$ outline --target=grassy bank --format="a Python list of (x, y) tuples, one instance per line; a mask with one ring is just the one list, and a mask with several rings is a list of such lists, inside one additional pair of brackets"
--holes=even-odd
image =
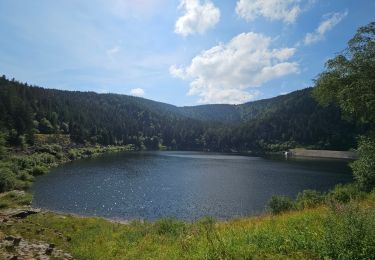
[[(192, 223), (171, 219), (164, 219), (154, 222), (133, 221), (126, 225), (98, 218), (88, 218), (44, 212), (29, 216), (24, 219), (7, 221), (0, 224), (0, 241), (9, 235), (18, 236), (30, 241), (43, 241), (51, 243), (68, 252), (78, 259), (230, 259), (371, 259), (375, 253), (375, 191), (366, 194), (355, 183), (347, 185), (338, 185), (326, 194), (310, 190), (300, 192), (295, 200), (285, 197), (273, 197), (268, 204), (268, 212), (265, 216), (244, 218), (225, 222), (217, 222), (209, 217)], [(19, 153), (11, 153), (1, 161), (1, 170), (8, 171), (13, 180), (12, 189), (28, 189), (37, 175), (46, 173), (50, 168), (72, 160), (91, 157), (110, 152), (131, 151), (133, 146), (86, 147), (65, 149), (58, 145), (44, 145), (32, 151)], [(0, 194), (0, 211), (9, 208), (19, 208), (30, 204), (32, 197), (25, 191), (12, 191)]]
[(255, 258), (278, 259), (282, 258), (297, 259), (371, 259), (375, 254), (375, 193), (373, 192), (360, 199), (353, 200), (346, 204), (338, 203), (325, 204), (315, 208), (289, 212), (279, 215), (268, 215), (261, 217), (247, 218), (225, 222), (216, 222), (209, 218), (192, 223), (188, 223), (170, 219), (165, 219), (152, 223), (135, 221), (127, 225), (110, 222), (99, 218), (83, 218), (45, 213), (34, 215), (12, 225), (2, 225), (0, 229), (1, 233), (6, 234), (20, 235), (25, 238), (49, 241), (70, 252), (78, 259), (147, 259), (151, 258), (166, 259), (249, 259)]

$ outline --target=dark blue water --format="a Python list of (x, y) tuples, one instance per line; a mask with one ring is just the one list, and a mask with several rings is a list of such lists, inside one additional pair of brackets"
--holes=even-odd
[(142, 219), (153, 220), (164, 217), (174, 217), (187, 220), (194, 220), (208, 215), (220, 219), (225, 219), (258, 214), (264, 211), (266, 203), (272, 195), (285, 195), (294, 196), (299, 192), (305, 189), (328, 190), (336, 184), (350, 182), (352, 178), (347, 163), (343, 161), (321, 160), (279, 160), (233, 155), (192, 152), (145, 152), (143, 153), (122, 153), (105, 155), (97, 158), (81, 160), (66, 164), (55, 169), (49, 174), (37, 178), (34, 188), (34, 206), (63, 212), (105, 217), (115, 219)]

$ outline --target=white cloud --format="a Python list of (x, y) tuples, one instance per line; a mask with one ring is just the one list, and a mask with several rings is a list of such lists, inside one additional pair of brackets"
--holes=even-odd
[(175, 65), (171, 65), (173, 66), (170, 66), (169, 71), (170, 75), (171, 75), (176, 78), (180, 78), (184, 79), (186, 78), (185, 75), (184, 69), (176, 66)]
[(304, 41), (305, 45), (309, 45), (316, 42), (320, 41), (324, 39), (324, 35), (340, 22), (347, 16), (348, 12), (346, 11), (347, 12), (339, 13), (335, 13), (327, 15), (325, 20), (323, 20), (315, 31), (311, 33), (307, 33), (304, 39)]
[(232, 103), (230, 104), (242, 103), (253, 99), (261, 93), (255, 88), (270, 80), (289, 74), (298, 72), (298, 63), (288, 61), (295, 53), (295, 48), (287, 48), (273, 49), (270, 47), (272, 39), (261, 34), (250, 32), (240, 34), (233, 38), (226, 44), (220, 44), (202, 52), (191, 60), (191, 64), (186, 67), (178, 67), (174, 65), (170, 67), (170, 73), (173, 77), (177, 77), (190, 81), (190, 87), (188, 95), (199, 95), (199, 103)]
[(220, 16), (220, 11), (211, 1), (207, 0), (202, 4), (200, 0), (182, 0), (178, 8), (184, 11), (183, 16), (179, 17), (175, 24), (175, 33), (185, 36), (198, 33), (203, 34), (206, 30), (215, 26), (219, 22)]
[[(246, 19), (247, 21), (251, 21), (255, 19), (260, 16), (262, 16), (271, 20), (281, 20), (287, 23), (293, 23), (301, 12), (301, 5), (302, 0), (238, 0), (236, 7), (236, 11), (238, 15), (242, 18)], [(311, 1), (308, 3), (311, 4)]]
[(142, 97), (146, 94), (145, 93), (144, 89), (140, 88), (133, 88), (135, 89), (131, 89), (130, 92), (131, 95), (136, 96)]

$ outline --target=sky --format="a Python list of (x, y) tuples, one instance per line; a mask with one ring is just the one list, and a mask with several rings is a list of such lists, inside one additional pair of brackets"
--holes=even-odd
[(344, 49), (348, 41), (359, 27), (375, 20), (375, 0), (135, 0), (66, 0), (62, 1), (40, 0), (27, 1), (21, 0), (0, 0), (0, 73), (20, 81), (47, 88), (133, 95), (180, 106), (219, 103), (237, 104), (284, 94), (313, 85), (313, 80), (324, 68), (325, 62)]

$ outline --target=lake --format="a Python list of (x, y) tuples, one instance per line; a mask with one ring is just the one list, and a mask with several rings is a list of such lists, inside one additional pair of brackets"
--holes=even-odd
[(265, 209), (265, 205), (272, 195), (287, 195), (293, 197), (299, 192), (305, 189), (328, 190), (338, 183), (346, 183), (352, 180), (347, 162), (336, 160), (299, 159), (287, 160), (224, 154), (196, 152), (143, 152), (107, 154), (96, 158), (80, 160), (68, 163), (54, 169), (49, 174), (38, 177), (33, 187), (34, 198), (33, 206), (60, 212), (127, 220), (132, 219), (155, 220), (164, 217), (173, 217), (190, 221), (206, 216), (210, 216), (220, 219), (226, 219), (261, 214)]

